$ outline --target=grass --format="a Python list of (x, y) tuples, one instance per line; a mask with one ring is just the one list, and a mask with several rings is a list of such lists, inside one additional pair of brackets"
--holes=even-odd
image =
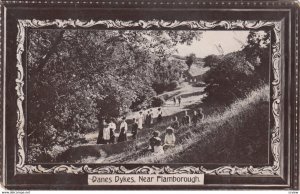
[[(156, 124), (151, 128), (145, 128), (138, 133), (138, 139), (135, 141), (128, 141), (120, 144), (108, 145), (90, 145), (86, 148), (82, 147), (75, 148), (65, 155), (61, 161), (73, 162), (96, 163), (208, 163), (253, 164), (251, 165), (268, 163), (268, 148), (269, 128), (268, 124), (269, 114), (269, 86), (263, 86), (253, 91), (244, 99), (238, 100), (230, 106), (221, 108), (212, 106), (208, 109), (204, 108), (204, 112), (213, 112), (205, 117), (203, 122), (192, 127), (188, 126), (182, 126), (175, 131), (176, 141), (176, 147), (168, 150), (162, 155), (154, 156), (153, 154), (144, 151), (148, 145), (148, 141), (153, 131), (157, 130), (161, 132), (161, 138), (163, 139), (165, 130), (170, 124), (171, 117), (165, 117), (162, 123)], [(180, 120), (185, 113), (181, 112), (176, 114), (180, 122)], [(190, 109), (189, 113), (193, 112)]]
[(256, 164), (263, 164), (268, 162), (268, 141), (269, 134), (268, 130), (269, 108), (269, 86), (264, 86), (250, 93), (245, 99), (237, 101), (229, 107), (223, 112), (217, 112), (205, 118), (205, 121), (195, 127), (181, 127), (176, 134), (178, 140), (177, 145), (174, 149), (167, 150), (163, 155), (156, 156), (150, 155), (137, 158), (133, 157), (128, 163), (209, 163)]

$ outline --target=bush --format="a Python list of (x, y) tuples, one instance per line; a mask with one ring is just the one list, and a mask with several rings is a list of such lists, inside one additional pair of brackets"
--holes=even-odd
[(193, 87), (205, 87), (206, 85), (206, 83), (200, 81), (200, 82), (193, 83)]
[(175, 90), (178, 86), (178, 82), (177, 81), (174, 81), (170, 82), (167, 86), (167, 90), (170, 91)]
[(154, 83), (152, 86), (152, 87), (155, 91), (156, 92), (158, 93), (156, 94), (160, 94), (166, 91), (170, 91), (175, 90), (178, 86), (179, 85), (178, 81), (172, 81), (168, 83)]
[(206, 102), (221, 104), (229, 104), (233, 102), (239, 98), (244, 98), (246, 94), (256, 87), (260, 85), (263, 79), (258, 75), (253, 66), (253, 65), (246, 60), (246, 56), (244, 52), (240, 51), (241, 52), (233, 52), (221, 57), (207, 57), (205, 66), (210, 67), (210, 70), (205, 73), (204, 77), (204, 81), (209, 85), (204, 89), (207, 94), (207, 98), (203, 100)]
[(162, 106), (165, 102), (163, 98), (161, 97), (153, 97), (152, 100), (152, 107), (158, 107)]

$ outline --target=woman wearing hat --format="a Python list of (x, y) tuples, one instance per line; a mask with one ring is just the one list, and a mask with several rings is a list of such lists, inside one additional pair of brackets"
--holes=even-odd
[(154, 152), (154, 147), (158, 145), (159, 144), (161, 144), (161, 139), (159, 138), (160, 134), (160, 132), (158, 131), (154, 131), (152, 134), (152, 136), (149, 140), (149, 150), (153, 152)]
[(118, 142), (122, 142), (127, 141), (127, 133), (128, 127), (126, 121), (126, 117), (124, 117), (123, 116), (122, 121), (120, 125), (120, 131), (118, 139)]
[(103, 136), (104, 144), (108, 144), (110, 141), (110, 131), (109, 124), (106, 123), (104, 126), (103, 131)]
[(164, 149), (169, 149), (167, 148), (174, 147), (175, 145), (175, 143), (176, 139), (174, 133), (174, 129), (172, 127), (168, 127), (166, 130), (166, 134), (164, 140)]
[(99, 131), (97, 140), (97, 144), (104, 144), (106, 143), (104, 139), (103, 138), (103, 132), (104, 128), (107, 124), (105, 120), (106, 119), (102, 119), (100, 122), (99, 127)]

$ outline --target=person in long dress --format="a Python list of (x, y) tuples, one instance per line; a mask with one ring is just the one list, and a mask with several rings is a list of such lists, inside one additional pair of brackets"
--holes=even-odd
[(180, 106), (181, 105), (181, 101), (182, 97), (180, 96), (178, 96), (178, 105)]
[(122, 121), (120, 125), (120, 131), (118, 139), (118, 142), (122, 142), (127, 141), (127, 133), (128, 127), (126, 121), (126, 117), (124, 117), (123, 116)]
[(204, 115), (202, 107), (201, 109), (200, 107), (197, 114), (198, 116), (198, 122), (202, 123), (204, 119)]
[(132, 135), (133, 139), (136, 139), (137, 138), (138, 124), (136, 119), (134, 118), (133, 117), (132, 131)]
[(110, 129), (108, 124), (107, 123), (104, 125), (103, 132), (103, 136), (104, 144), (108, 144), (110, 140)]
[(162, 112), (161, 108), (158, 108), (158, 114), (157, 121), (159, 124), (162, 120)]
[(97, 140), (97, 144), (105, 144), (105, 142), (103, 138), (103, 132), (104, 126), (108, 123), (106, 123), (105, 119), (102, 119), (99, 123), (99, 131)]
[(151, 108), (150, 110), (151, 119), (150, 123), (152, 126), (153, 122), (154, 114)]
[(174, 133), (174, 129), (172, 127), (168, 127), (166, 130), (166, 132), (164, 140), (164, 144), (163, 146), (164, 150), (168, 149), (175, 146), (175, 143), (176, 139)]
[(187, 111), (185, 111), (185, 115), (182, 119), (182, 125), (190, 125), (191, 123), (191, 121), (190, 116), (189, 116)]
[(176, 115), (175, 117), (174, 115), (173, 120), (171, 124), (171, 127), (175, 129), (178, 129), (179, 127), (179, 122)]
[(115, 135), (116, 125), (113, 120), (114, 119), (110, 119), (109, 127), (110, 131), (110, 139), (109, 143), (112, 144), (116, 143), (115, 142)]
[(143, 113), (144, 112), (140, 111), (137, 117), (138, 129), (141, 130), (143, 129), (143, 122), (144, 118)]
[(150, 127), (151, 125), (151, 115), (149, 110), (146, 116), (146, 123), (145, 121), (146, 126)]
[(191, 121), (192, 121), (193, 126), (196, 126), (198, 122), (199, 117), (198, 116), (197, 111), (194, 111), (193, 114)]

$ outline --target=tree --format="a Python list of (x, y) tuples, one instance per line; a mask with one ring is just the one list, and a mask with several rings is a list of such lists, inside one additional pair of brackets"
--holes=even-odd
[(185, 61), (189, 69), (190, 69), (191, 65), (196, 62), (196, 55), (193, 53), (192, 53), (186, 57), (186, 61)]
[[(156, 94), (152, 87), (154, 82), (166, 75), (169, 81), (176, 79), (174, 66), (168, 68), (170, 58), (175, 51), (176, 44), (188, 42), (200, 37), (201, 32), (195, 31), (149, 31), (109, 30), (29, 30), (28, 61), (28, 141), (29, 145), (28, 152), (30, 162), (43, 161), (46, 157), (54, 159), (54, 147), (61, 147), (66, 148), (82, 140), (84, 134), (97, 128), (99, 119), (112, 117), (116, 118), (131, 111), (134, 106), (139, 108), (151, 104), (151, 100)], [(154, 69), (165, 69), (162, 73)]]
[(250, 31), (248, 36), (247, 39), (247, 44), (244, 48), (243, 50), (246, 54), (246, 57), (249, 62), (253, 64), (255, 68), (257, 73), (260, 74), (261, 79), (263, 79), (266, 83), (269, 79), (269, 66), (270, 58), (269, 60), (270, 52), (270, 32), (258, 31)]
[(205, 92), (208, 94), (204, 102), (227, 104), (234, 102), (237, 98), (243, 98), (252, 90), (260, 85), (268, 82), (269, 78), (269, 56), (270, 38), (269, 34), (262, 31), (250, 31), (247, 40), (247, 44), (241, 51), (230, 53), (224, 56), (222, 55), (211, 55), (204, 58), (204, 67), (210, 67), (209, 71), (207, 71), (204, 77), (204, 81), (209, 85), (205, 88)]
[(204, 58), (205, 66), (211, 67), (204, 77), (204, 81), (209, 85), (204, 89), (207, 94), (207, 98), (203, 101), (209, 102), (225, 104), (229, 104), (235, 101), (236, 99), (245, 97), (248, 92), (259, 84), (259, 80), (256, 78), (254, 69), (251, 63), (246, 60), (246, 57), (244, 52), (239, 51), (239, 52), (230, 53), (224, 56), (211, 56)]

